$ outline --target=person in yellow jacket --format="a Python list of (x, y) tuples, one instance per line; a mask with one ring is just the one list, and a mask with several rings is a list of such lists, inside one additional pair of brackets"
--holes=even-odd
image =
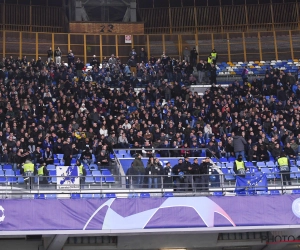
[(289, 185), (293, 185), (291, 184), (290, 175), (290, 162), (285, 153), (283, 151), (280, 155), (280, 156), (277, 161), (279, 170), (280, 170), (281, 176), (283, 182), (283, 186), (284, 184), (285, 186), (287, 181)]
[(213, 60), (211, 55), (209, 55), (207, 59), (207, 63), (210, 65), (213, 64)]
[(42, 162), (40, 166), (38, 168), (37, 173), (39, 177), (39, 184), (48, 184), (47, 177), (49, 173), (46, 166), (45, 162)]
[(246, 173), (247, 169), (245, 166), (245, 163), (244, 163), (242, 155), (238, 155), (238, 158), (234, 163), (233, 169), (235, 173), (241, 177), (245, 178)]
[(215, 64), (215, 66), (217, 61), (218, 55), (215, 49), (213, 49), (211, 53), (212, 61), (213, 59), (213, 64)]
[(85, 167), (81, 164), (80, 160), (78, 160), (76, 161), (76, 165), (78, 168), (78, 173), (80, 177), (81, 184), (84, 184), (85, 180), (84, 176), (86, 176), (86, 171)]
[(32, 161), (28, 159), (27, 159), (23, 165), (22, 166), (21, 172), (26, 176), (24, 179), (24, 180), (27, 184), (28, 185), (31, 190), (31, 186), (33, 182), (33, 178), (34, 178), (33, 176), (35, 175), (36, 171), (35, 167)]

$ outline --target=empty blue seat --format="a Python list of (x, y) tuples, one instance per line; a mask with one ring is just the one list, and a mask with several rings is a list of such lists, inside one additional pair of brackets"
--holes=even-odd
[(3, 170), (0, 170), (0, 176), (4, 176), (5, 175)]
[(103, 170), (102, 173), (103, 177), (104, 176), (106, 184), (107, 183), (114, 183), (115, 181), (115, 180), (114, 176), (112, 176), (110, 171), (108, 170)]
[(34, 197), (34, 199), (45, 199), (45, 194), (35, 194)]
[(11, 169), (7, 169), (6, 171), (5, 169), (5, 176), (15, 176), (15, 172)]
[(24, 184), (24, 178), (22, 176), (18, 176), (17, 179), (18, 184)]
[(136, 193), (129, 193), (128, 196), (128, 198), (137, 198), (138, 196), (138, 194)]
[(101, 198), (102, 197), (101, 194), (95, 194), (94, 193), (93, 198)]
[(270, 195), (280, 195), (280, 191), (278, 190), (270, 190)]
[(254, 166), (252, 162), (246, 162), (245, 165), (247, 167), (253, 167)]
[(55, 194), (45, 194), (45, 199), (57, 199), (57, 195)]
[(7, 181), (6, 177), (1, 176), (0, 179), (0, 184), (3, 184), (7, 182)]
[(56, 170), (56, 166), (51, 164), (49, 164), (48, 166), (47, 164), (47, 168), (48, 172), (50, 170)]
[(90, 176), (85, 176), (85, 183), (94, 183), (95, 182), (94, 177), (89, 175)]
[(89, 199), (93, 198), (93, 194), (81, 194), (81, 198), (84, 198)]
[(92, 174), (96, 183), (99, 183), (104, 181), (104, 180), (100, 171), (96, 170), (95, 170), (91, 172), (93, 173)]
[(72, 158), (71, 163), (71, 165), (76, 165), (76, 159)]
[(171, 192), (165, 192), (163, 195), (163, 197), (174, 197), (174, 194)]
[(297, 190), (292, 190), (292, 194), (300, 194), (300, 189), (295, 189)]
[(15, 169), (15, 174), (16, 176), (20, 176), (21, 174), (19, 169), (17, 169), (16, 171)]
[(220, 158), (220, 162), (223, 163), (227, 162), (227, 158), (223, 157), (224, 158)]
[(52, 162), (56, 165), (60, 165), (60, 160), (58, 159), (54, 159), (54, 162)]
[(8, 169), (12, 170), (12, 165), (8, 164), (6, 164), (3, 166), (3, 170), (10, 170)]
[(219, 191), (215, 192), (213, 192), (213, 196), (223, 196), (223, 192)]
[(222, 171), (224, 175), (225, 180), (227, 181), (231, 181), (235, 180), (235, 177), (232, 172), (227, 169), (228, 168), (221, 168)]
[(116, 198), (116, 194), (114, 193), (108, 193), (103, 196), (106, 198)]
[(246, 191), (244, 190), (240, 190), (242, 191), (236, 191), (236, 195), (240, 196), (244, 196), (247, 195)]
[(81, 198), (79, 193), (72, 193), (71, 195), (71, 199), (80, 199)]
[(150, 198), (150, 196), (151, 198), (150, 193), (140, 193), (140, 198)]
[(257, 162), (257, 167), (265, 167), (266, 166), (265, 162)]

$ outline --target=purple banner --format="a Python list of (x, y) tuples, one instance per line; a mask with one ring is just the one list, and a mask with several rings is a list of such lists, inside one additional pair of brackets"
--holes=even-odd
[(74, 200), (70, 199), (52, 200), (0, 200), (0, 231), (51, 230), (125, 230), (157, 228), (179, 228), (202, 227), (227, 227), (250, 226), (293, 225), (300, 225), (300, 196), (294, 195), (283, 195), (281, 196), (229, 197), (183, 197), (161, 198), (95, 199), (82, 199)]

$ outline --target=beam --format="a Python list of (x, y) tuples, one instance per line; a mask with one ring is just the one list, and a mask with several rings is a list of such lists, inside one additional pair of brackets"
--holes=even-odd
[(61, 235), (55, 235), (51, 240), (49, 244), (46, 248), (46, 250), (61, 250), (65, 244), (66, 240), (68, 239), (69, 235), (64, 235), (65, 234)]

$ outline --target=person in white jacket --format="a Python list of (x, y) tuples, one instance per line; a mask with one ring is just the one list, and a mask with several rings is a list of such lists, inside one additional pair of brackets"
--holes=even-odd
[(206, 140), (208, 140), (212, 134), (212, 129), (210, 125), (211, 124), (206, 124), (204, 128), (204, 136)]

